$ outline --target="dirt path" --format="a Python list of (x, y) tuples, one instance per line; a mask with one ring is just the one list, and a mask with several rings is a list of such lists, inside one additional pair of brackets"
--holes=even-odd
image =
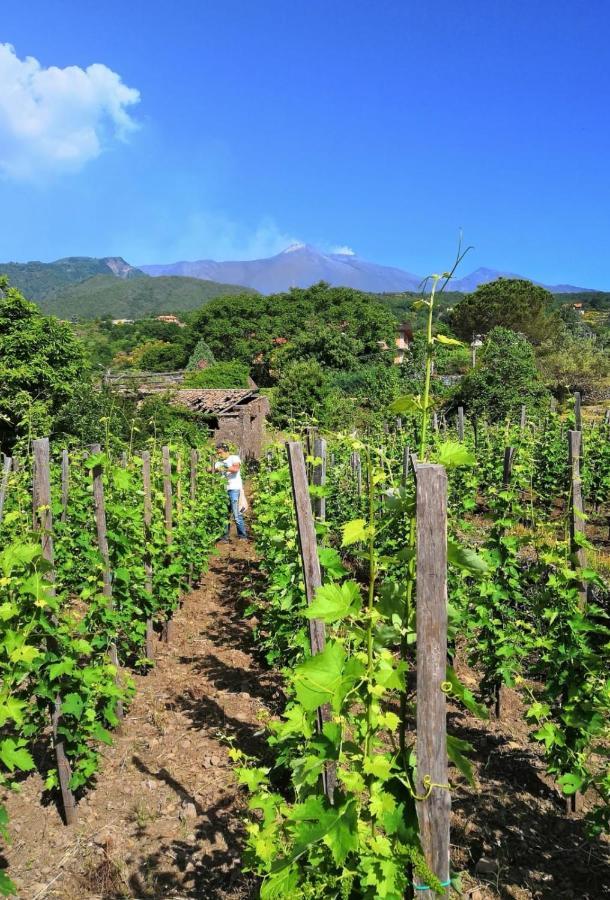
[(79, 804), (79, 823), (69, 829), (63, 826), (54, 802), (41, 807), (42, 783), (37, 775), (26, 780), (21, 794), (8, 799), (14, 841), (7, 854), (10, 872), (19, 889), (19, 900), (109, 898), (197, 898), (231, 900), (253, 896), (253, 882), (240, 873), (242, 795), (237, 789), (228, 758), (227, 738), (234, 737), (241, 748), (260, 755), (266, 753), (258, 716), (265, 709), (273, 710), (281, 699), (272, 674), (259, 667), (253, 654), (251, 629), (242, 616), (241, 590), (255, 574), (252, 545), (241, 540), (221, 545), (200, 588), (187, 597), (176, 617), (172, 646), (159, 645), (157, 667), (147, 676), (137, 677), (137, 695), (113, 747), (106, 750), (97, 785)]

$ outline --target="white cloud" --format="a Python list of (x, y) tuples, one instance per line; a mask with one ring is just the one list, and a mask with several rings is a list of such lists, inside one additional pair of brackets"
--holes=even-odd
[(350, 247), (346, 245), (342, 245), (331, 248), (331, 253), (338, 255), (351, 256), (356, 256), (355, 251)]
[(123, 140), (138, 126), (127, 110), (140, 101), (139, 91), (125, 85), (118, 74), (102, 64), (93, 64), (84, 69), (77, 66), (44, 68), (34, 57), (19, 59), (12, 44), (0, 44), (0, 172), (11, 178), (26, 180), (37, 179), (47, 174), (79, 171), (88, 161), (98, 157), (112, 138)]

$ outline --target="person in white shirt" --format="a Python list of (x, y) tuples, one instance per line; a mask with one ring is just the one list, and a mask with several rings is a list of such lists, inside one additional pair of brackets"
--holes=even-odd
[(229, 516), (226, 531), (223, 539), (228, 541), (230, 530), (230, 518), (232, 514), (236, 526), (238, 539), (247, 539), (247, 534), (240, 506), (240, 496), (243, 491), (243, 485), (241, 473), (241, 461), (239, 455), (231, 453), (227, 445), (221, 445), (217, 448), (221, 459), (215, 465), (216, 470), (222, 470), (225, 477), (229, 503)]

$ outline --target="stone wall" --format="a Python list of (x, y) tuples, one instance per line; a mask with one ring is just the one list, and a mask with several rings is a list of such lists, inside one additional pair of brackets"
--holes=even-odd
[(214, 432), (214, 441), (217, 445), (224, 442), (234, 444), (239, 448), (241, 456), (245, 459), (252, 458), (257, 459), (261, 456), (265, 440), (266, 418), (270, 408), (268, 399), (264, 397), (257, 397), (249, 403), (218, 416), (218, 424)]

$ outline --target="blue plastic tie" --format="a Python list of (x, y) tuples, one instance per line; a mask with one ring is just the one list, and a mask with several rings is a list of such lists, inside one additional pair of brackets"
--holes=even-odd
[[(426, 885), (419, 885), (413, 884), (415, 890), (420, 891), (428, 891), (433, 889)], [(451, 884), (451, 880), (446, 880), (448, 881), (441, 882), (441, 887), (449, 887)]]

